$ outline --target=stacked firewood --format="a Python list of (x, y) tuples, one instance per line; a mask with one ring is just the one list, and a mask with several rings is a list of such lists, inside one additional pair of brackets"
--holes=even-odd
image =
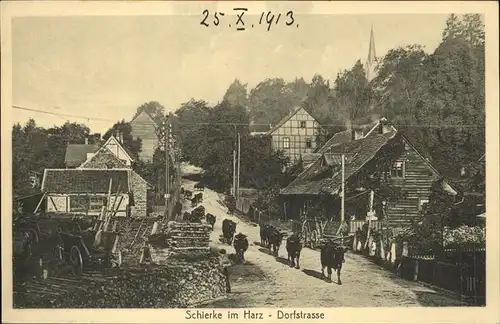
[[(109, 275), (95, 274), (91, 276), (78, 279), (69, 278), (56, 284), (50, 283), (37, 283), (25, 288), (22, 294), (23, 298), (15, 298), (16, 307), (73, 308), (172, 308), (187, 307), (202, 303), (221, 296), (225, 295), (225, 279), (220, 268), (218, 256), (205, 254), (202, 258), (200, 255), (178, 255), (172, 264), (164, 266), (131, 267)], [(33, 294), (35, 287), (39, 294)], [(47, 289), (42, 288), (43, 284), (47, 285)]]
[(211, 228), (209, 225), (202, 223), (190, 223), (168, 222), (166, 232), (168, 233), (167, 242), (168, 246), (175, 251), (204, 251), (209, 249)]

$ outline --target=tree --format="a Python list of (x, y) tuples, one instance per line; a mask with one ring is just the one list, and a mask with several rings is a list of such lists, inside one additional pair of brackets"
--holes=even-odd
[(348, 120), (354, 123), (363, 117), (369, 114), (371, 110), (372, 96), (371, 86), (366, 78), (365, 71), (360, 60), (358, 60), (352, 68), (338, 75), (335, 81), (335, 88), (337, 111), (344, 113)]
[(145, 103), (138, 107), (136, 112), (133, 118), (132, 119), (136, 118), (138, 115), (144, 111), (150, 115), (157, 124), (161, 124), (164, 118), (165, 112), (165, 108), (159, 103), (155, 101), (151, 101), (146, 103)]
[(179, 125), (178, 133), (178, 137), (182, 147), (182, 158), (184, 161), (188, 161), (195, 165), (200, 166), (204, 156), (204, 150), (206, 138), (204, 131), (203, 124), (208, 122), (208, 118), (211, 112), (211, 109), (206, 101), (193, 99), (183, 104), (175, 113), (176, 119)]
[(227, 101), (230, 105), (235, 106), (239, 106), (247, 108), (248, 104), (247, 91), (247, 84), (243, 84), (236, 78), (233, 83), (230, 85), (223, 98), (223, 101)]
[(117, 132), (122, 133), (123, 141), (122, 145), (130, 151), (134, 160), (138, 160), (139, 156), (138, 155), (142, 148), (142, 141), (140, 138), (134, 139), (131, 133), (131, 126), (129, 122), (125, 122), (125, 119), (116, 123), (104, 134), (103, 139), (106, 140), (112, 135), (116, 137)]
[(267, 125), (276, 124), (294, 109), (294, 104), (297, 104), (290, 88), (287, 88), (285, 81), (280, 78), (275, 78), (271, 79), (267, 79), (261, 82), (254, 88), (250, 91), (249, 100), (249, 108), (251, 119), (254, 123)]

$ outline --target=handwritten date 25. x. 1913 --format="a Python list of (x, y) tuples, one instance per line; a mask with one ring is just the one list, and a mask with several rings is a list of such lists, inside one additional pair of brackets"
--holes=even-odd
[(235, 18), (228, 16), (227, 18), (225, 12), (215, 12), (211, 14), (209, 10), (205, 9), (202, 13), (202, 19), (200, 24), (206, 27), (213, 26), (219, 27), (224, 25), (230, 28), (234, 28), (238, 31), (242, 31), (249, 29), (256, 28), (263, 25), (269, 32), (273, 26), (280, 24), (289, 27), (299, 27), (299, 25), (296, 21), (293, 11), (289, 11), (285, 13), (272, 13), (271, 11), (263, 12), (256, 18), (248, 15), (248, 8), (233, 8), (233, 11), (237, 14)]

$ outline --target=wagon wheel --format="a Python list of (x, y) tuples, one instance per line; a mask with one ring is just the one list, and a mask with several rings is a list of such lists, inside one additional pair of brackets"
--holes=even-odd
[(73, 274), (76, 276), (80, 276), (83, 272), (83, 261), (81, 253), (77, 246), (73, 246), (70, 251), (70, 253), (69, 260), (72, 267)]
[(31, 244), (38, 244), (39, 242), (39, 237), (35, 229), (31, 229), (27, 231), (27, 233), (31, 242)]

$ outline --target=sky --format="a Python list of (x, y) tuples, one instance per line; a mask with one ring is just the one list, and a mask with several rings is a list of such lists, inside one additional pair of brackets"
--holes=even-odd
[[(213, 105), (220, 101), (228, 87), (236, 78), (247, 84), (249, 90), (265, 78), (279, 77), (289, 81), (302, 76), (308, 83), (317, 72), (332, 82), (340, 71), (351, 68), (359, 58), (364, 64), (368, 54), (370, 29), (373, 25), (377, 58), (384, 56), (390, 49), (411, 44), (422, 44), (427, 52), (432, 52), (439, 44), (447, 15), (440, 14), (374, 15), (296, 15), (295, 21), (299, 26), (286, 27), (282, 24), (276, 25), (268, 32), (262, 26), (241, 32), (222, 24), (208, 28), (200, 25), (201, 14), (192, 15), (136, 16), (15, 17), (12, 22), (12, 45), (13, 105), (71, 115), (85, 116), (89, 119), (56, 116), (18, 110), (13, 111), (13, 122), (26, 122), (31, 116), (40, 126), (47, 127), (63, 124), (66, 120), (85, 123), (94, 132), (105, 132), (115, 121), (131, 119), (140, 104), (150, 101), (158, 101), (169, 111), (174, 111), (191, 98), (206, 100)], [(258, 21), (259, 16), (245, 17), (247, 25)], [(227, 18), (226, 24), (237, 21)]]

